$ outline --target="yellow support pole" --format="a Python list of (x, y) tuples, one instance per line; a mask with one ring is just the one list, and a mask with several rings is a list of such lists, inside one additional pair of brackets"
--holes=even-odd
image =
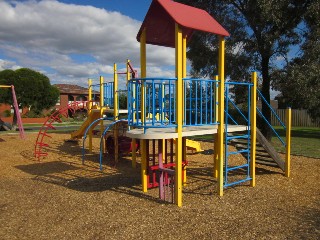
[[(215, 134), (214, 137), (214, 174), (214, 178), (218, 178), (218, 170), (219, 164), (218, 151), (219, 141), (218, 134)], [(215, 83), (214, 94), (214, 122), (218, 122), (218, 109), (219, 109), (217, 104), (218, 100), (218, 95), (219, 89), (218, 84), (217, 82)], [(214, 80), (218, 81), (218, 75), (215, 75)]]
[(224, 138), (224, 89), (225, 85), (224, 80), (224, 74), (225, 52), (225, 40), (223, 36), (219, 36), (219, 63), (218, 68), (220, 80), (218, 97), (219, 99), (219, 103), (218, 110), (219, 108), (218, 119), (219, 124), (218, 127), (218, 143), (219, 141), (218, 150), (218, 192), (219, 196), (223, 196), (223, 185), (224, 185), (223, 181), (224, 181), (223, 175), (224, 153), (224, 146), (223, 142)]
[[(146, 150), (147, 152), (146, 145), (146, 140), (141, 140), (141, 168), (142, 188), (143, 192), (147, 192), (147, 161), (146, 156), (147, 158)], [(146, 29), (143, 29), (142, 33), (140, 37), (140, 60), (141, 74), (141, 78), (146, 78)], [(144, 123), (145, 109), (144, 107), (145, 103), (145, 85), (143, 81), (141, 88), (141, 119), (142, 123)]]
[[(187, 76), (187, 35), (183, 34), (182, 39), (182, 78), (186, 78)], [(183, 98), (182, 105), (182, 119), (183, 123), (185, 121), (184, 116), (185, 118), (185, 81), (183, 81), (182, 86), (182, 94)], [(183, 185), (185, 186), (187, 182), (187, 166), (184, 167)], [(186, 145), (184, 142), (183, 151), (183, 160), (186, 160), (187, 154), (186, 150)], [(186, 138), (182, 141), (186, 142)]]
[(290, 173), (291, 159), (291, 108), (287, 108), (286, 113), (286, 153), (285, 170), (285, 175), (286, 177), (290, 177)]
[(141, 147), (140, 145), (141, 151), (141, 170), (142, 186), (142, 190), (143, 192), (147, 192), (147, 157), (146, 150), (147, 152), (146, 145), (146, 141), (148, 140), (142, 139), (140, 140), (141, 144)]
[(130, 61), (131, 60), (127, 59), (126, 70), (126, 74), (127, 82), (131, 79), (130, 72), (130, 66), (129, 68)]
[[(119, 114), (118, 111), (118, 80), (117, 65), (118, 64), (114, 63), (114, 84), (113, 88), (114, 102), (114, 113), (113, 111), (114, 117), (114, 121), (117, 121), (118, 119)], [(119, 152), (118, 137), (119, 127), (117, 123), (116, 125), (115, 123), (113, 133), (114, 131), (114, 148), (115, 146), (114, 153), (115, 153), (114, 157), (115, 163), (117, 163), (119, 158)]]
[[(104, 109), (104, 80), (103, 76), (100, 76), (100, 117), (103, 117)], [(101, 120), (100, 123), (100, 136), (102, 136), (104, 129), (103, 120)], [(105, 142), (103, 139), (103, 151), (105, 154)]]
[(257, 105), (257, 74), (256, 72), (252, 72), (252, 74), (251, 81), (253, 85), (251, 88), (251, 97), (250, 101), (251, 101), (250, 111), (251, 125), (250, 123), (251, 139), (250, 160), (250, 175), (251, 179), (250, 184), (251, 187), (255, 187), (256, 183), (255, 174), (256, 176), (256, 168), (255, 170), (256, 164), (255, 166), (256, 160), (256, 138), (257, 124), (256, 117), (257, 113), (256, 109)]
[(117, 69), (117, 65), (118, 64), (114, 63), (114, 85), (113, 89), (114, 99), (114, 119), (115, 121), (118, 120), (118, 114), (119, 116), (118, 111), (119, 107), (118, 106), (118, 78)]
[[(88, 111), (89, 117), (90, 117), (92, 110), (92, 80), (90, 79), (88, 79), (88, 92), (89, 90), (88, 95)], [(92, 143), (93, 135), (91, 127), (89, 130), (89, 151), (91, 154), (92, 150)]]
[(183, 55), (182, 54), (182, 31), (178, 24), (175, 24), (175, 47), (176, 69), (176, 75), (177, 79), (176, 86), (176, 110), (177, 126), (176, 131), (178, 134), (178, 138), (176, 139), (175, 150), (175, 164), (176, 162), (175, 171), (175, 201), (178, 206), (182, 206), (182, 134), (183, 112), (183, 97), (182, 95), (183, 83), (182, 79), (183, 75), (182, 67), (183, 69), (182, 59)]

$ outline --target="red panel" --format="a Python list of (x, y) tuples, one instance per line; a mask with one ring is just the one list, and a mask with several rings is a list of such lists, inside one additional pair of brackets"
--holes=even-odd
[(229, 36), (229, 33), (212, 17), (206, 11), (186, 5), (169, 0), (153, 0), (146, 16), (137, 36), (137, 40), (139, 41), (142, 30), (146, 27), (147, 35), (147, 43), (157, 45), (171, 47), (175, 47), (175, 23), (177, 23), (183, 27), (183, 33), (188, 36), (188, 41), (190, 40), (194, 30), (202, 31), (224, 36)]

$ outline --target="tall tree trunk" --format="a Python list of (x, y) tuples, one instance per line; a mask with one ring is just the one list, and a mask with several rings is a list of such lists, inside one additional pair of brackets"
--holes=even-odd
[[(263, 79), (262, 83), (262, 87), (261, 91), (268, 104), (270, 105), (270, 84), (269, 65), (269, 57), (262, 57), (262, 75)], [(261, 125), (261, 130), (263, 135), (270, 141), (271, 141), (272, 134), (272, 130), (271, 129), (265, 120), (262, 120)], [(269, 123), (271, 122), (271, 110), (267, 104), (262, 100), (262, 113)]]

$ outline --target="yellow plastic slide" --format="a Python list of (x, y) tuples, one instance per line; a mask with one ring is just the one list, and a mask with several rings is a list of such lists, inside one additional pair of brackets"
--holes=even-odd
[(195, 141), (188, 139), (186, 139), (186, 146), (187, 150), (191, 150), (196, 152), (200, 152), (204, 150), (201, 149), (201, 145), (200, 142)]
[[(98, 111), (92, 111), (88, 116), (88, 118), (83, 123), (80, 128), (76, 131), (71, 133), (71, 138), (82, 138), (85, 132), (85, 131), (92, 122), (97, 119), (100, 118), (100, 112)], [(98, 120), (92, 127), (92, 130), (99, 122)]]
[[(196, 152), (200, 152), (204, 150), (201, 149), (201, 145), (200, 142), (194, 141), (195, 140), (186, 139), (186, 148), (187, 150), (191, 150)], [(175, 143), (175, 139), (173, 139), (174, 144)]]

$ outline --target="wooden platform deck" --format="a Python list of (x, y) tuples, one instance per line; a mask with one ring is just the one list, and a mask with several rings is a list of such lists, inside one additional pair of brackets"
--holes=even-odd
[[(148, 128), (144, 134), (144, 129), (133, 129), (126, 132), (126, 136), (131, 138), (138, 139), (170, 139), (177, 138), (178, 134), (175, 131), (177, 130), (174, 128)], [(216, 134), (218, 130), (218, 125), (213, 125), (209, 126), (200, 126), (184, 127), (182, 131), (182, 137), (186, 137), (204, 135)], [(228, 125), (228, 132), (236, 132), (248, 130), (248, 126), (242, 125)]]

